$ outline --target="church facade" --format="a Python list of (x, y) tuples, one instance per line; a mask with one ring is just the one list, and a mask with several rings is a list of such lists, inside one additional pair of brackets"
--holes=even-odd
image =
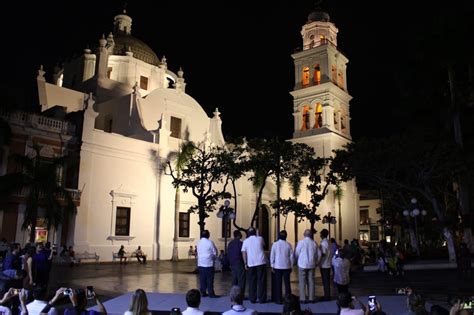
[[(80, 124), (80, 160), (77, 177), (77, 187), (81, 193), (76, 215), (67, 222), (67, 232), (50, 233), (50, 240), (59, 245), (74, 245), (76, 252), (96, 252), (103, 261), (109, 261), (122, 244), (129, 253), (140, 246), (151, 259), (170, 259), (173, 251), (175, 193), (170, 176), (163, 174), (162, 165), (185, 139), (222, 146), (226, 144), (221, 129), (222, 121), (218, 109), (209, 117), (198, 102), (186, 93), (186, 83), (181, 69), (175, 73), (167, 68), (166, 57), (159, 58), (146, 43), (132, 36), (132, 18), (124, 12), (114, 17), (114, 32), (100, 39), (97, 52), (85, 49), (82, 55), (55, 71), (53, 82), (45, 82), (44, 71), (40, 70), (37, 79), (40, 105), (45, 113), (60, 106), (68, 113), (78, 112), (83, 114)], [(293, 111), (294, 131), (291, 141), (307, 144), (315, 149), (317, 155), (327, 157), (351, 141), (349, 103), (351, 96), (347, 93), (346, 66), (348, 60), (337, 48), (337, 29), (325, 12), (313, 12), (308, 17), (307, 23), (302, 27), (303, 49), (292, 55), (295, 66), (295, 88), (291, 93), (294, 99)], [(343, 184), (340, 206), (333, 188), (321, 205), (319, 213), (322, 217), (330, 211), (336, 219), (336, 224), (317, 223), (316, 230), (330, 227), (332, 236), (338, 240), (359, 238), (359, 212), (357, 188), (354, 180)], [(197, 201), (191, 194), (181, 193), (179, 221), (179, 257), (187, 257), (189, 246), (194, 246), (199, 239), (198, 216), (186, 212)], [(236, 220), (237, 225), (249, 227), (255, 206), (256, 194), (248, 177), (237, 181), (239, 210)], [(275, 219), (268, 206), (264, 206), (259, 215), (259, 229), (270, 245), (276, 234)], [(224, 248), (223, 221), (212, 214), (206, 221), (206, 226), (219, 249)], [(291, 215), (287, 220), (288, 240), (302, 239), (303, 230), (310, 226), (307, 221), (295, 224)], [(263, 204), (268, 205), (276, 198), (275, 184), (268, 181), (263, 196)], [(309, 203), (309, 193), (303, 189), (299, 201)], [(283, 198), (291, 196), (288, 187), (283, 187)]]

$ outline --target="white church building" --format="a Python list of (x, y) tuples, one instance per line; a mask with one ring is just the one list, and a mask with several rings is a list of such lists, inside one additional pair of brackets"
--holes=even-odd
[[(141, 246), (150, 259), (171, 259), (173, 246), (175, 193), (170, 177), (160, 170), (170, 153), (177, 151), (186, 133), (193, 142), (209, 141), (221, 147), (226, 144), (221, 128), (223, 121), (218, 110), (210, 118), (198, 102), (187, 94), (183, 71), (173, 72), (168, 69), (165, 57), (159, 58), (148, 45), (132, 35), (132, 18), (124, 12), (114, 17), (114, 32), (99, 40), (97, 52), (87, 49), (79, 56), (54, 73), (54, 82), (46, 82), (42, 68), (37, 78), (40, 105), (44, 111), (60, 105), (69, 113), (83, 111), (82, 132), (77, 186), (82, 192), (76, 215), (69, 220), (67, 240), (52, 240), (57, 243), (73, 244), (77, 252), (96, 252), (104, 262), (112, 259), (112, 255), (122, 244), (129, 253)], [(331, 156), (332, 150), (340, 148), (351, 141), (349, 104), (351, 97), (347, 91), (346, 68), (348, 60), (337, 47), (337, 28), (325, 12), (312, 12), (302, 29), (303, 49), (293, 54), (295, 69), (295, 88), (290, 92), (294, 99), (293, 112), (294, 126), (293, 138), (289, 141), (304, 143), (314, 148), (318, 156)], [(324, 216), (329, 210), (339, 222), (331, 226), (331, 235), (338, 240), (359, 238), (359, 213), (357, 188), (354, 180), (343, 184), (343, 196), (340, 211), (333, 190), (320, 206), (319, 215)], [(199, 239), (198, 215), (186, 213), (197, 200), (190, 194), (181, 193), (179, 223), (179, 257), (186, 257), (190, 245), (194, 246)], [(238, 194), (239, 211), (235, 222), (242, 227), (249, 227), (256, 201), (256, 193), (247, 178), (241, 178), (238, 183)], [(275, 234), (275, 218), (267, 206), (259, 215), (258, 227), (270, 246)], [(205, 222), (217, 246), (223, 250), (222, 220), (212, 214)], [(275, 185), (268, 182), (263, 197), (263, 204), (269, 205), (276, 197)], [(288, 240), (293, 243), (295, 231), (293, 219), (291, 214), (287, 220)], [(305, 221), (298, 224), (297, 232), (300, 239), (309, 222)], [(309, 193), (303, 188), (299, 200), (309, 204)], [(317, 231), (329, 226), (319, 221), (316, 226)], [(283, 186), (283, 198), (290, 197), (289, 189)]]

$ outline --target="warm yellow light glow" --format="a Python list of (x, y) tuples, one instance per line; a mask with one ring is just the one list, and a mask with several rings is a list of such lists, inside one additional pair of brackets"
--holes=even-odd
[(316, 104), (315, 117), (315, 123), (314, 128), (321, 128), (322, 126), (322, 105), (319, 103)]
[(302, 86), (308, 86), (309, 84), (309, 80), (310, 76), (309, 71), (309, 67), (304, 67), (303, 69), (302, 82)]
[(309, 112), (309, 106), (305, 106), (303, 107), (302, 118), (302, 127), (301, 129), (302, 131), (310, 129), (309, 128), (309, 117), (310, 119)]
[(314, 68), (313, 81), (315, 85), (316, 85), (320, 84), (321, 78), (321, 73), (319, 64), (316, 64)]

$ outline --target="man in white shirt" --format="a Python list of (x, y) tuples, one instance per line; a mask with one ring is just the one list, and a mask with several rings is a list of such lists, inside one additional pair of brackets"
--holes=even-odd
[(182, 312), (183, 315), (204, 315), (203, 311), (199, 310), (199, 306), (201, 301), (201, 296), (200, 292), (196, 289), (192, 289), (187, 292), (186, 297), (186, 301), (188, 306), (187, 309)]
[(294, 260), (293, 252), (292, 247), (286, 240), (287, 236), (287, 232), (283, 230), (279, 232), (278, 241), (274, 242), (271, 249), (270, 258), (270, 262), (272, 269), (272, 271), (275, 275), (275, 283), (274, 281), (275, 289), (274, 303), (281, 304), (283, 303), (281, 293), (282, 295), (282, 279), (285, 286), (285, 296), (289, 296), (291, 293), (290, 279), (290, 275), (292, 268)]
[[(315, 298), (315, 268), (319, 258), (319, 252), (317, 243), (313, 239), (313, 233), (308, 229), (304, 231), (304, 239), (298, 241), (295, 251), (295, 257), (298, 267), (298, 274), (300, 298), (300, 303), (314, 302)], [(305, 293), (307, 288), (307, 294)]]
[[(29, 315), (39, 315), (46, 305), (48, 304), (46, 300), (46, 293), (47, 295), (46, 288), (43, 286), (38, 286), (33, 289), (33, 296), (34, 300), (30, 303), (26, 305), (28, 312)], [(49, 315), (58, 315), (58, 314), (57, 310), (53, 307), (52, 306), (48, 312)]]
[(217, 249), (214, 243), (210, 239), (209, 241), (210, 234), (208, 230), (204, 230), (201, 234), (201, 238), (197, 245), (197, 255), (199, 272), (200, 286), (200, 292), (203, 297), (208, 296), (212, 298), (219, 297), (215, 295), (213, 284), (214, 278), (214, 262), (217, 256)]
[(329, 233), (327, 229), (323, 229), (320, 233), (321, 238), (321, 242), (320, 246), (321, 254), (320, 269), (322, 281), (324, 289), (324, 297), (320, 300), (325, 301), (330, 301), (330, 282), (331, 260), (332, 256), (329, 247), (329, 243), (327, 238)]
[(248, 237), (244, 241), (241, 249), (246, 270), (248, 271), (249, 289), (249, 298), (252, 304), (257, 302), (257, 298), (260, 303), (266, 303), (266, 262), (264, 250), (264, 241), (262, 237), (256, 235), (256, 230), (252, 227), (250, 227), (247, 232)]
[(336, 250), (334, 257), (332, 259), (332, 264), (334, 268), (334, 281), (336, 284), (339, 293), (348, 291), (348, 287), (350, 280), (350, 270), (351, 264), (349, 260), (345, 258), (346, 254), (346, 250), (340, 249), (342, 250)]

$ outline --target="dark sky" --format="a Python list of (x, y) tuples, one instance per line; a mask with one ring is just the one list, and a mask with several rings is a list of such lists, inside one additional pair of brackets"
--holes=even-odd
[[(215, 106), (220, 108), (225, 136), (278, 136), (289, 139), (293, 130), (292, 99), (289, 93), (294, 83), (291, 53), (301, 45), (300, 29), (314, 6), (314, 1), (243, 1), (128, 1), (127, 12), (133, 19), (132, 34), (146, 42), (161, 57), (166, 54), (169, 68), (176, 72), (181, 65), (184, 69), (188, 93), (196, 99), (210, 116)], [(473, 1), (452, 1), (439, 6), (430, 1), (369, 1), (327, 0), (322, 5), (339, 29), (338, 46), (350, 60), (348, 66), (348, 91), (355, 98), (351, 101), (352, 131), (354, 138), (391, 133), (404, 127), (399, 112), (407, 110), (400, 104), (411, 96), (407, 91), (416, 90), (418, 78), (433, 79), (429, 72), (424, 75), (424, 69), (437, 66), (439, 57), (447, 52), (455, 56), (473, 52)], [(61, 1), (11, 2), (11, 8), (4, 10), (2, 44), (3, 66), (0, 87), (18, 94), (30, 104), (36, 105), (37, 101), (30, 92), (36, 88), (34, 78), (40, 64), (44, 64), (49, 75), (55, 63), (82, 51), (88, 45), (93, 47), (102, 34), (112, 30), (113, 16), (121, 11), (122, 1), (103, 0), (99, 1), (84, 0), (80, 1)]]

